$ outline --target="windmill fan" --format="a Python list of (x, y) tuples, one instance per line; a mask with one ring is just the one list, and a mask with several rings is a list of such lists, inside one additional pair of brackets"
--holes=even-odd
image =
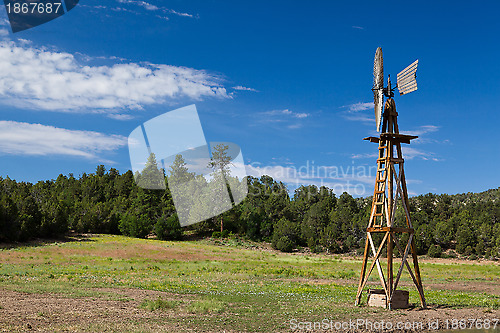
[(374, 95), (375, 117), (376, 121), (376, 128), (379, 132), (380, 127), (383, 105), (383, 87), (384, 83), (383, 74), (383, 59), (382, 50), (379, 46), (376, 51), (374, 62), (373, 75), (373, 86), (372, 90)]
[(388, 77), (388, 83), (387, 87), (384, 87), (383, 59), (382, 48), (378, 47), (375, 54), (373, 72), (373, 86), (372, 90), (374, 95), (374, 103), (376, 126), (377, 132), (380, 132), (380, 128), (384, 105), (384, 96), (390, 98), (394, 97), (394, 89), (398, 88), (400, 95), (407, 94), (417, 90), (416, 73), (418, 65), (418, 59), (397, 74), (397, 84), (395, 88), (391, 88), (390, 74)]

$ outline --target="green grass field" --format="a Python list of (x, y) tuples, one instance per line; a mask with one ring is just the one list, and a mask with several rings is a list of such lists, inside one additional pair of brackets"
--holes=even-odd
[[(217, 331), (229, 326), (236, 331), (262, 331), (273, 332), (285, 328), (290, 318), (305, 320), (368, 317), (387, 310), (353, 305), (361, 262), (355, 259), (332, 255), (285, 254), (261, 248), (256, 244), (232, 238), (221, 243), (210, 239), (199, 241), (171, 242), (137, 239), (120, 236), (100, 235), (80, 240), (48, 243), (23, 247), (0, 249), (0, 289), (73, 298), (113, 300), (131, 304), (134, 300), (115, 291), (126, 288), (167, 292), (168, 297), (153, 297), (143, 300), (136, 307), (142, 311), (170, 313), (152, 320), (193, 329)], [(423, 261), (420, 265), (428, 304), (447, 308), (480, 307), (488, 311), (500, 309), (500, 298), (499, 294), (485, 292), (480, 288), (460, 288), (464, 283), (489, 288), (500, 288), (500, 268), (499, 264), (441, 263)], [(410, 303), (418, 304), (418, 296), (408, 274), (404, 273), (402, 279), (403, 289), (410, 290)], [(140, 323), (129, 323), (138, 332)], [(372, 282), (378, 281), (375, 271), (371, 278)], [(97, 331), (103, 327), (92, 327)]]

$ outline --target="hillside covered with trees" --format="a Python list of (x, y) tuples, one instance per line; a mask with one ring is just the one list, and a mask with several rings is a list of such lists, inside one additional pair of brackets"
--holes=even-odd
[[(142, 238), (155, 234), (160, 240), (181, 239), (186, 232), (204, 235), (220, 232), (222, 218), (224, 232), (259, 241), (270, 241), (275, 248), (284, 251), (291, 251), (299, 247), (307, 247), (314, 252), (342, 253), (361, 250), (364, 246), (365, 231), (370, 212), (371, 198), (354, 198), (346, 192), (337, 196), (327, 187), (301, 186), (290, 196), (285, 185), (268, 176), (248, 178), (249, 195), (239, 205), (217, 217), (183, 228), (179, 224), (169, 189), (163, 190), (148, 190), (137, 186), (131, 171), (121, 174), (114, 168), (107, 170), (101, 164), (93, 174), (84, 174), (79, 177), (60, 175), (56, 180), (40, 181), (35, 184), (0, 177), (0, 241), (26, 241), (33, 238), (60, 236), (71, 230), (81, 233), (110, 233)], [(452, 195), (426, 194), (410, 198), (410, 210), (416, 234), (417, 253), (439, 256), (441, 252), (450, 249), (465, 255), (492, 257), (500, 257), (500, 188), (484, 192)], [(397, 218), (404, 218), (402, 212), (397, 212)]]

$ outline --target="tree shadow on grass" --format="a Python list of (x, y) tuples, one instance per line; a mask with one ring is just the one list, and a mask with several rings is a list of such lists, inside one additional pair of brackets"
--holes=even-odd
[(90, 234), (70, 232), (65, 235), (59, 237), (39, 238), (33, 239), (23, 242), (0, 242), (0, 249), (5, 250), (21, 248), (32, 248), (44, 246), (49, 245), (56, 245), (60, 243), (77, 242), (95, 242), (96, 240), (90, 238), (97, 236), (96, 234)]

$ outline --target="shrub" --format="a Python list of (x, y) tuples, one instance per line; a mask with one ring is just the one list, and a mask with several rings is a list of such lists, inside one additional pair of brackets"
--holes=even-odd
[(221, 238), (221, 234), (222, 235), (220, 231), (214, 231), (212, 234), (212, 238)]
[(473, 254), (473, 250), (471, 246), (467, 246), (464, 251), (463, 254), (467, 256), (469, 256)]
[(290, 221), (282, 217), (274, 226), (274, 232), (272, 236), (272, 246), (276, 249), (285, 252), (291, 252), (296, 246), (296, 242), (298, 230), (297, 225)]
[(291, 240), (288, 236), (281, 236), (275, 243), (274, 236), (273, 239), (273, 246), (278, 250), (285, 252), (292, 252), (295, 247), (295, 242)]
[(442, 249), (440, 245), (432, 245), (429, 249), (427, 254), (428, 254), (429, 257), (434, 258), (440, 258), (442, 255)]
[(123, 235), (140, 238), (144, 238), (148, 235), (151, 230), (151, 224), (146, 216), (138, 216), (129, 213), (125, 213), (120, 219), (119, 228), (120, 231)]
[(457, 258), (457, 255), (455, 251), (451, 250), (446, 254), (443, 254), (442, 257), (445, 258), (450, 258), (452, 259)]
[(155, 233), (158, 239), (163, 240), (180, 240), (182, 237), (182, 229), (179, 222), (177, 214), (174, 214), (167, 218), (163, 217), (165, 216), (160, 217), (154, 227)]

